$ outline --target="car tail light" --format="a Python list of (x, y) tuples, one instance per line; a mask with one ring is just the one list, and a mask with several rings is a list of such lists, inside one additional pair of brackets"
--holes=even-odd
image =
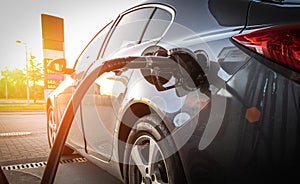
[(232, 37), (235, 41), (253, 51), (263, 56), (280, 64), (290, 68), (300, 73), (300, 24), (294, 24), (292, 25), (286, 25), (274, 26), (266, 28), (243, 34), (240, 34)]

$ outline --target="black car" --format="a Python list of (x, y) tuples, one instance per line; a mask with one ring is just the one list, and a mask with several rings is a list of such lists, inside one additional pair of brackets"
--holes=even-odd
[(51, 147), (56, 137), (59, 122), (73, 121), (69, 133), (64, 152), (75, 150), (92, 162), (105, 169), (125, 183), (238, 183), (281, 181), (286, 182), (291, 178), (296, 178), (299, 172), (300, 136), (300, 2), (295, 0), (196, 0), (184, 1), (162, 0), (160, 1), (147, 1), (122, 13), (99, 32), (80, 55), (73, 69), (65, 68), (65, 59), (54, 60), (49, 66), (60, 65), (63, 72), (70, 75), (50, 96), (47, 103), (48, 117), (48, 134)]

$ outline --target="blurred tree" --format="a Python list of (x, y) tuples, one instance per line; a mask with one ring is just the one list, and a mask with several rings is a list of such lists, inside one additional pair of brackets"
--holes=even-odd
[[(34, 103), (36, 103), (36, 99), (39, 98), (41, 97), (39, 96), (43, 96), (43, 93), (41, 94), (41, 87), (43, 88), (44, 75), (43, 74), (43, 68), (42, 63), (36, 62), (35, 58), (37, 58), (31, 54), (30, 53), (30, 58), (28, 71), (29, 75), (29, 79), (32, 83), (32, 90), (29, 90), (33, 92)], [(41, 85), (36, 85), (39, 84)]]
[(7, 66), (5, 69), (1, 71), (1, 74), (3, 78), (1, 80), (1, 97), (2, 99), (5, 95), (6, 86), (4, 86), (4, 82), (7, 83), (8, 98), (14, 98), (12, 99), (19, 98), (25, 98), (26, 94), (25, 95), (26, 84), (25, 86), (26, 77), (25, 73), (20, 69), (17, 68), (12, 70), (8, 70)]
[(7, 101), (8, 97), (8, 73), (7, 69), (8, 70), (6, 66), (5, 70), (1, 71), (0, 76), (0, 98), (5, 98)]
[[(22, 70), (17, 68), (15, 69), (10, 70), (6, 67), (5, 69), (1, 71), (1, 75), (2, 77), (0, 80), (0, 98), (6, 98), (6, 94), (7, 94), (9, 99), (25, 99), (26, 97), (26, 69)], [(28, 69), (28, 75), (30, 83), (30, 92), (31, 92), (30, 96), (33, 97), (35, 104), (37, 99), (43, 99), (44, 97), (44, 89), (43, 80), (44, 82), (43, 73), (43, 68), (42, 63), (37, 62), (35, 61), (35, 57), (30, 54), (30, 57)], [(7, 93), (6, 92), (7, 89)]]

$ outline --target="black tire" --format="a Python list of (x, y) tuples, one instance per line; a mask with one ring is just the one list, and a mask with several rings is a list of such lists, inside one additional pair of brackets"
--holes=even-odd
[[(147, 183), (158, 183), (181, 184), (186, 183), (185, 177), (179, 157), (178, 153), (176, 152), (175, 147), (173, 140), (169, 139), (169, 132), (160, 118), (156, 115), (147, 115), (138, 120), (129, 134), (125, 148), (124, 164), (123, 165), (124, 181), (126, 184)], [(138, 160), (144, 160), (139, 163), (137, 164)]]
[[(47, 114), (47, 134), (48, 142), (50, 149), (52, 148), (55, 138), (58, 128), (58, 124), (56, 120), (55, 121), (54, 111), (52, 106), (51, 105), (48, 109)], [(73, 153), (75, 151), (67, 146), (65, 146), (63, 151), (62, 154), (65, 155), (69, 155)]]

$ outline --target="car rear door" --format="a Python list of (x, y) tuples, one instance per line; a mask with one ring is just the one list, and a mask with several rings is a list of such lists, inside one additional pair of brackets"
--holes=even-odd
[[(82, 101), (82, 108), (84, 132), (87, 145), (86, 148), (89, 154), (108, 162), (112, 154), (114, 129), (115, 122), (117, 121), (117, 115), (118, 108), (116, 104), (120, 104), (117, 101), (122, 99), (122, 94), (124, 94), (126, 90), (126, 79), (130, 77), (130, 73), (126, 72), (122, 72), (122, 77), (113, 72), (107, 73), (100, 76), (89, 89)], [(121, 48), (132, 46), (137, 44), (154, 9), (151, 7), (147, 7), (132, 11), (119, 17), (116, 21), (114, 29), (110, 36), (107, 44), (105, 50), (104, 58), (109, 58)], [(116, 94), (112, 92), (117, 86), (119, 90)]]
[[(99, 32), (90, 42), (83, 51), (78, 58), (74, 66), (74, 73), (67, 77), (67, 81), (64, 81), (64, 85), (61, 85), (57, 91), (59, 91), (56, 97), (56, 101), (59, 119), (61, 118), (74, 91), (79, 83), (83, 78), (86, 72), (93, 63), (98, 58), (101, 47), (102, 46), (107, 34), (111, 27), (111, 23), (109, 23), (101, 30)], [(76, 113), (76, 115), (71, 127), (67, 142), (70, 145), (75, 148), (84, 148), (83, 133), (81, 121), (81, 111), (79, 106), (79, 110)]]

